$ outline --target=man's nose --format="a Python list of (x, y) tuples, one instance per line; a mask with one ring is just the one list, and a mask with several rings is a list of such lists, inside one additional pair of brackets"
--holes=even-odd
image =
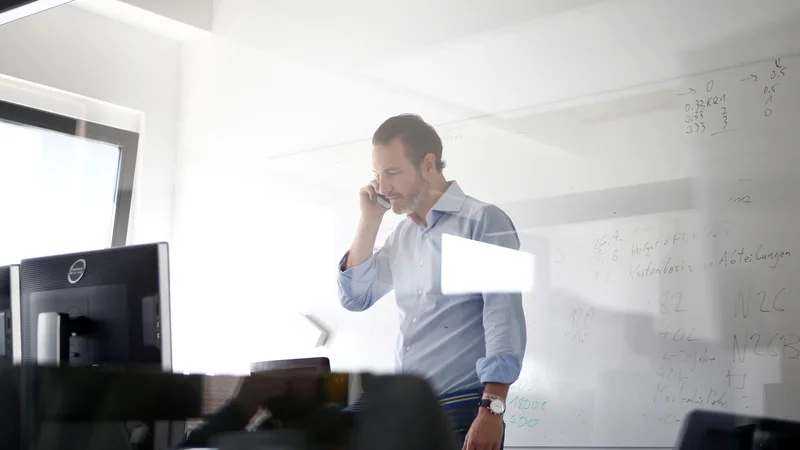
[(388, 183), (379, 181), (378, 184), (378, 193), (385, 196), (390, 192), (391, 192), (391, 187)]

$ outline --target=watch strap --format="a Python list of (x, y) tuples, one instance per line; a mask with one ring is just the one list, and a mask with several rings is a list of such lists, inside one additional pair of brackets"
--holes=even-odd
[(502, 413), (497, 413), (491, 410), (491, 402), (497, 399), (482, 398), (477, 406), (486, 408), (492, 414), (497, 416), (501, 416), (504, 414)]

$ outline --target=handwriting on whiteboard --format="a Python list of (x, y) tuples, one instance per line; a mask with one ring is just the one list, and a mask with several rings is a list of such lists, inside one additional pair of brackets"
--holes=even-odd
[[(729, 94), (718, 89), (714, 79), (708, 79), (703, 86), (690, 87), (688, 91), (677, 94), (684, 102), (684, 111), (683, 124), (685, 128), (684, 134), (716, 135), (730, 130), (731, 122), (742, 121), (747, 111), (732, 111), (729, 101)], [(771, 118), (782, 97), (784, 80), (791, 72), (780, 59), (775, 59), (770, 67), (762, 68), (752, 73), (746, 73), (739, 82), (746, 86), (750, 84), (757, 90), (761, 101), (758, 113), (765, 118)]]

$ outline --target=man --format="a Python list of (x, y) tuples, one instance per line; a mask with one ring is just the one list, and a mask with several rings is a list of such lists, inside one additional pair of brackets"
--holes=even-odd
[[(375, 179), (360, 191), (361, 217), (353, 244), (340, 263), (338, 282), (341, 304), (350, 311), (364, 311), (393, 289), (402, 315), (395, 363), (401, 372), (421, 376), (429, 381), (450, 415), (466, 450), (494, 450), (502, 448), (504, 437), (503, 413), (509, 387), (519, 376), (526, 343), (526, 328), (520, 293), (479, 293), (459, 295), (443, 295), (441, 289), (441, 240), (444, 233), (518, 250), (520, 243), (512, 222), (500, 208), (465, 195), (455, 180), (448, 182), (443, 175), (442, 142), (435, 130), (417, 115), (400, 115), (386, 120), (374, 134), (372, 159)], [(393, 213), (408, 215), (378, 251), (373, 253), (378, 229), (387, 210), (377, 202), (377, 193), (389, 199)]]

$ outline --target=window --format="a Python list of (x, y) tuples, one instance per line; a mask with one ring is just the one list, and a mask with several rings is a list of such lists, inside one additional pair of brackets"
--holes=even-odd
[(126, 240), (138, 138), (135, 133), (0, 101), (0, 218), (0, 264), (16, 263), (25, 258), (106, 248), (125, 244)]

